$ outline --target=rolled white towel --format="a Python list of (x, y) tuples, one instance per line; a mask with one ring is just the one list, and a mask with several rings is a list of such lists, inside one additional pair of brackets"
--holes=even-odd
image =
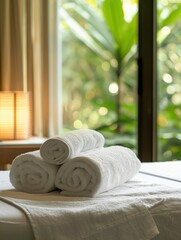
[(43, 159), (48, 162), (54, 164), (59, 165), (61, 164), (67, 159), (73, 158), (81, 153), (92, 149), (99, 148), (104, 146), (105, 140), (102, 134), (94, 130), (86, 129), (82, 129), (84, 130), (75, 130), (68, 133), (67, 133), (61, 137), (56, 137), (50, 138), (42, 144), (41, 148), (40, 149), (40, 153)]
[(40, 155), (40, 151), (38, 150), (39, 151), (35, 151), (22, 154), (16, 157), (13, 161), (12, 166), (10, 170), (10, 180), (12, 184), (17, 190), (25, 192), (34, 193), (44, 193), (49, 192), (55, 189), (55, 177), (59, 167), (45, 162), (41, 157)]
[(107, 191), (120, 185), (131, 179), (135, 175), (137, 174), (140, 168), (141, 164), (140, 160), (136, 156), (134, 152), (128, 148), (120, 146), (112, 146), (110, 147), (104, 148), (90, 151), (72, 159), (66, 161), (59, 169), (56, 176), (55, 183), (56, 187), (62, 190), (61, 194), (65, 195), (82, 196), (93, 196), (103, 192)]

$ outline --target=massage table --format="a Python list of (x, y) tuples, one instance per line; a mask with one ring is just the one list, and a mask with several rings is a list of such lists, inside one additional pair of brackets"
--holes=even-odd
[[(73, 203), (78, 204), (79, 208), (75, 208), (76, 213), (72, 216), (80, 222), (76, 227), (75, 237), (70, 237), (68, 228), (71, 230), (74, 226), (68, 224), (69, 220), (65, 214), (65, 233), (63, 233), (64, 217), (62, 222), (59, 222), (61, 231), (56, 234), (50, 239), (73, 240), (81, 239), (98, 240), (106, 239), (115, 240), (133, 240), (131, 239), (147, 240), (151, 239), (156, 240), (181, 240), (181, 174), (181, 161), (174, 161), (172, 162), (143, 163), (139, 172), (132, 180), (119, 187), (105, 193), (93, 199), (81, 198), (77, 198), (71, 201), (71, 197), (60, 197), (58, 191), (52, 193), (42, 194), (29, 194), (16, 191), (11, 184), (9, 180), (9, 171), (0, 171), (0, 240), (44, 240), (41, 235), (41, 230), (39, 233), (31, 219), (32, 215), (28, 211), (32, 206), (26, 208), (27, 204), (32, 201), (36, 201), (39, 205), (46, 199), (50, 205), (61, 200), (60, 209), (61, 214), (61, 207), (64, 214), (69, 210), (65, 202), (71, 202), (70, 207), (74, 212)], [(135, 221), (131, 223), (127, 222), (121, 222), (122, 226), (119, 231), (119, 226), (115, 224), (114, 228), (103, 228), (99, 232), (94, 232), (94, 229), (90, 230), (91, 234), (79, 235), (77, 228), (80, 224), (80, 232), (85, 230), (81, 228), (81, 220), (80, 211), (93, 202), (93, 210), (98, 206), (105, 205), (105, 218), (111, 217), (111, 211), (116, 211), (116, 208), (111, 205), (123, 201), (123, 205), (126, 203), (123, 213), (127, 208), (129, 211), (129, 202), (134, 205), (141, 202), (150, 214), (149, 217), (143, 214), (143, 220), (138, 227), (140, 228), (139, 231), (145, 231), (141, 238), (135, 236), (137, 229), (134, 229), (135, 238), (129, 237), (129, 227), (131, 232), (134, 227), (137, 228)], [(95, 222), (103, 219), (104, 212), (101, 216), (96, 216), (97, 212), (95, 210), (95, 215), (90, 215)], [(45, 228), (48, 227), (43, 214), (39, 217), (42, 225), (45, 220)], [(109, 201), (110, 210), (107, 206), (103, 199)], [(82, 218), (82, 224), (84, 224), (85, 215)], [(126, 232), (121, 236), (124, 228)], [(86, 231), (93, 226), (89, 225)], [(137, 217), (141, 221), (142, 217)], [(77, 222), (72, 220), (72, 224)], [(133, 220), (130, 217), (130, 222)], [(143, 225), (141, 230), (141, 224)], [(86, 200), (88, 204), (86, 205)], [(97, 224), (102, 224), (98, 222)]]

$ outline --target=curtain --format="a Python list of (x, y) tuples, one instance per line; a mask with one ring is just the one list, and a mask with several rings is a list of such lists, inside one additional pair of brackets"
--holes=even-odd
[(58, 30), (58, 0), (0, 0), (0, 91), (29, 91), (32, 93), (33, 127), (33, 135), (38, 136), (50, 137), (61, 133), (62, 125), (61, 108), (61, 66), (60, 41), (61, 41)]

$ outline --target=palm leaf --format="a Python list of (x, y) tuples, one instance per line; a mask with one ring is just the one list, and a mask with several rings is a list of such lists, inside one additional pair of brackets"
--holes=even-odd
[(135, 45), (137, 37), (137, 15), (134, 15), (131, 21), (129, 22), (125, 22), (125, 25), (122, 34), (122, 42), (121, 42), (119, 47), (122, 49), (122, 56), (123, 58), (130, 52), (131, 48)]
[[(97, 35), (101, 36), (102, 39), (108, 43), (106, 43), (107, 45), (110, 44), (110, 46), (113, 42), (113, 39), (105, 23), (102, 18), (93, 8), (83, 1), (78, 0), (74, 0), (74, 1), (75, 2), (66, 4), (66, 8), (72, 9), (85, 23), (86, 21), (86, 26), (88, 25), (92, 28), (90, 29), (94, 29), (94, 32), (97, 32)], [(109, 45), (108, 48), (110, 47)], [(91, 35), (91, 32), (90, 33)]]
[[(71, 2), (64, 5), (64, 9), (69, 15), (73, 15), (72, 17), (77, 23), (77, 24), (81, 25), (84, 29), (97, 44), (104, 48), (104, 51), (114, 52), (114, 41), (105, 23), (101, 17), (99, 16), (100, 15), (94, 12), (96, 11), (84, 2), (82, 1), (76, 0), (73, 2)], [(77, 20), (74, 19), (79, 19)]]
[[(173, 4), (172, 9), (173, 10), (169, 9), (169, 15), (165, 18), (162, 19), (161, 16), (160, 12), (159, 14), (159, 20), (158, 29), (162, 29), (163, 27), (171, 25), (177, 21), (180, 20), (181, 16), (181, 3), (176, 3), (178, 4)], [(163, 10), (164, 9), (160, 10), (163, 11)]]
[(104, 0), (102, 4), (102, 9), (104, 17), (105, 20), (109, 28), (109, 29), (113, 36), (115, 41), (117, 44), (118, 45), (120, 44), (122, 37), (122, 28), (124, 25), (124, 15), (121, 2), (120, 0), (113, 0), (115, 1), (109, 0)]
[(137, 16), (135, 15), (130, 22), (127, 22), (124, 17), (124, 14), (122, 6), (122, 1), (118, 0), (113, 0), (115, 1), (109, 0), (104, 0), (102, 6), (103, 15), (111, 33), (112, 33), (114, 39), (116, 44), (117, 52), (119, 53), (119, 57), (118, 55), (120, 61), (123, 61), (124, 58), (128, 53), (136, 41), (137, 21)]
[(62, 19), (65, 20), (66, 25), (70, 28), (71, 32), (81, 41), (88, 47), (97, 54), (104, 59), (109, 60), (111, 56), (110, 56), (109, 52), (106, 52), (105, 49), (100, 46), (82, 26), (69, 15), (67, 11), (62, 8), (60, 12), (61, 16)]

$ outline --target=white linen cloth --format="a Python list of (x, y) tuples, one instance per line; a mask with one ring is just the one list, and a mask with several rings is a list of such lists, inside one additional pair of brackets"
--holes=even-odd
[(77, 157), (67, 160), (59, 169), (56, 176), (55, 183), (56, 187), (62, 190), (61, 194), (67, 195), (86, 196), (93, 196), (103, 192), (107, 191), (124, 183), (129, 180), (138, 173), (141, 166), (141, 162), (136, 156), (134, 152), (128, 148), (120, 146), (110, 146), (112, 147), (103, 148), (95, 150), (89, 151)]
[(10, 172), (10, 180), (12, 184), (17, 190), (27, 192), (38, 193), (42, 193), (49, 192), (55, 189), (55, 178), (58, 168), (58, 166), (52, 165), (46, 162), (41, 158), (39, 149), (38, 151), (28, 152), (20, 155), (16, 157), (13, 161), (12, 166)]
[(173, 180), (176, 182), (181, 183), (181, 160), (175, 160), (173, 161), (167, 161), (163, 163), (164, 162), (158, 162), (142, 163), (142, 165), (140, 171), (141, 172), (150, 175), (162, 177), (164, 179), (168, 179)]
[(0, 200), (10, 204), (22, 210), (28, 218), (31, 224), (35, 238), (35, 240), (48, 240), (52, 239), (57, 240), (93, 240), (97, 239), (102, 240), (146, 240), (151, 239), (159, 233), (156, 225), (148, 209), (142, 202), (137, 199), (113, 198), (108, 197), (99, 199), (93, 198), (60, 197), (46, 196), (40, 196), (40, 200), (37, 200), (35, 195), (35, 200), (24, 199), (26, 200), (0, 196)]
[(48, 162), (54, 164), (59, 165), (61, 164), (67, 159), (73, 158), (81, 153), (92, 149), (99, 148), (104, 146), (105, 140), (102, 134), (94, 130), (88, 129), (84, 129), (80, 130), (76, 130), (69, 132), (65, 134), (61, 137), (56, 137), (50, 138), (44, 142), (41, 146), (40, 151), (40, 153), (43, 159)]

